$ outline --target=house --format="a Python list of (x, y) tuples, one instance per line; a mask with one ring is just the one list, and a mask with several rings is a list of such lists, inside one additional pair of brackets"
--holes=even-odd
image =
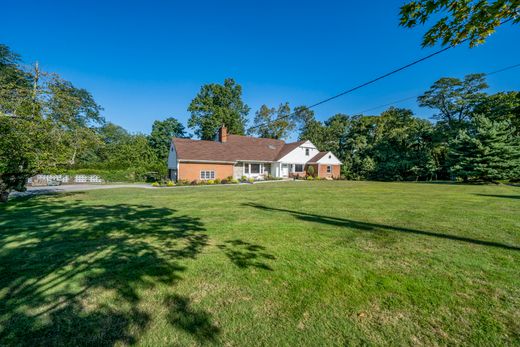
[(341, 163), (332, 152), (321, 152), (309, 141), (303, 141), (288, 143), (280, 140), (228, 134), (226, 127), (222, 126), (219, 130), (214, 141), (173, 138), (168, 159), (168, 174), (171, 180), (197, 180), (224, 179), (231, 177), (239, 179), (243, 176), (260, 180), (270, 176), (282, 178), (306, 176), (309, 165), (314, 167), (314, 176), (329, 178), (338, 178), (340, 174), (340, 167)]

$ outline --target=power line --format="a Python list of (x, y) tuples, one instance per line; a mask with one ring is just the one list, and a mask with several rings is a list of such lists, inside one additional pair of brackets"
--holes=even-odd
[[(367, 86), (392, 75), (404, 70), (417, 64), (431, 58), (448, 50), (456, 46), (448, 46), (416, 60), (403, 66), (370, 80), (347, 90), (328, 98), (306, 107), (307, 109), (311, 109), (352, 92)], [(293, 112), (289, 114), (278, 118), (279, 119), (283, 119), (288, 118), (293, 116), (298, 112)], [(256, 128), (263, 125), (258, 125), (250, 127), (250, 129)], [(466, 39), (460, 42), (461, 44), (470, 39)]]
[[(419, 95), (414, 95), (416, 96), (412, 96), (402, 99), (398, 100), (388, 103), (366, 109), (362, 111), (354, 113), (355, 114), (363, 114), (367, 112), (371, 111), (384, 107), (404, 102), (419, 97)], [(520, 67), (520, 63), (514, 65), (508, 66), (485, 74), (483, 75), (488, 76), (503, 72), (515, 68)]]
[[(345, 95), (369, 85), (399, 72), (415, 65), (421, 62), (431, 58), (448, 50), (456, 46), (452, 45), (446, 47), (432, 53), (424, 57), (418, 59), (410, 63), (382, 75), (352, 88), (328, 98), (306, 107), (307, 109), (311, 109), (315, 107)], [(293, 116), (298, 112), (293, 112), (289, 114), (278, 118), (276, 120), (288, 118)], [(515, 18), (510, 18), (503, 21), (499, 24), (502, 25), (508, 23)], [(466, 38), (458, 43), (457, 45), (467, 42), (471, 38)], [(263, 125), (258, 125), (248, 128), (250, 129), (254, 129)]]

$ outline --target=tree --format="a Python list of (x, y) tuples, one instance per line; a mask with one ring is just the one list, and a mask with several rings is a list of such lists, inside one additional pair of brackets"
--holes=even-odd
[(374, 159), (376, 165), (371, 177), (382, 180), (408, 180), (413, 177), (416, 181), (420, 177), (424, 179), (430, 175), (431, 168), (427, 168), (427, 164), (431, 161), (432, 134), (433, 128), (431, 123), (425, 120), (416, 118), (411, 110), (392, 107), (381, 114), (376, 125), (371, 157)]
[(103, 122), (103, 118), (100, 114), (101, 107), (97, 105), (88, 91), (76, 88), (69, 82), (61, 79), (58, 75), (41, 72), (36, 62), (32, 70), (22, 67), (20, 57), (4, 46), (0, 46), (0, 128), (1, 132), (0, 151), (0, 194), (5, 201), (12, 190), (24, 190), (27, 178), (46, 169), (52, 169), (65, 164), (74, 165), (77, 155), (91, 143), (98, 141), (94, 126)]
[(465, 122), (469, 121), (473, 113), (475, 108), (487, 95), (481, 91), (488, 87), (483, 74), (473, 74), (465, 76), (462, 80), (456, 78), (442, 78), (437, 81), (422, 95), (418, 97), (418, 102), (421, 107), (426, 107), (436, 109), (440, 112), (433, 117), (442, 124), (446, 125), (449, 129), (458, 132)]
[(57, 136), (57, 141), (62, 141), (66, 150), (62, 153), (69, 165), (74, 165), (78, 156), (84, 151), (88, 151), (92, 147), (97, 145), (99, 139), (96, 135), (94, 127), (104, 123), (104, 119), (100, 113), (102, 107), (96, 103), (93, 97), (87, 90), (73, 86), (70, 82), (62, 79), (55, 74), (48, 83), (48, 91), (43, 95), (49, 95), (43, 101), (43, 106), (47, 117), (55, 124)]
[(509, 121), (493, 121), (481, 115), (478, 115), (473, 118), (470, 128), (461, 130), (456, 138), (450, 142), (450, 157), (452, 164), (452, 173), (457, 176), (462, 177), (465, 182), (471, 179), (489, 181), (504, 179), (517, 178), (520, 172), (520, 138), (513, 135), (515, 130)]
[(233, 79), (229, 78), (225, 80), (223, 85), (217, 84), (209, 84), (202, 86), (199, 92), (189, 105), (188, 110), (191, 114), (188, 124), (189, 127), (195, 129), (195, 135), (204, 140), (209, 140), (213, 139), (219, 127), (225, 124), (230, 134), (244, 135), (245, 127), (250, 108), (242, 101), (242, 88)]
[(149, 137), (149, 141), (150, 145), (155, 151), (159, 160), (167, 160), (171, 143), (172, 137), (185, 137), (185, 127), (176, 119), (171, 117), (162, 121), (156, 120), (153, 124), (151, 133)]
[(520, 0), (497, 0), (493, 1), (481, 0), (466, 0), (462, 1), (450, 0), (413, 0), (402, 6), (400, 12), (400, 25), (411, 28), (421, 24), (425, 24), (432, 16), (438, 21), (424, 34), (422, 46), (432, 46), (440, 41), (444, 45), (450, 45), (455, 46), (468, 39), (470, 48), (482, 43), (494, 32), (496, 28), (506, 22), (511, 21), (517, 25), (520, 21)]
[(497, 121), (509, 121), (516, 128), (516, 136), (520, 136), (520, 92), (514, 91), (509, 92), (501, 92), (487, 96), (481, 100), (479, 104), (475, 106), (474, 113), (483, 115), (492, 120)]
[(288, 102), (284, 104), (280, 104), (278, 109), (270, 108), (266, 105), (262, 105), (255, 115), (253, 127), (249, 128), (248, 133), (257, 135), (263, 138), (281, 139), (286, 138), (289, 134), (296, 126), (295, 121), (291, 115), (291, 111)]
[(42, 116), (38, 95), (39, 70), (36, 65), (34, 71), (28, 71), (20, 67), (20, 57), (9, 50), (8, 46), (0, 45), (0, 202), (6, 202), (11, 191), (14, 190), (23, 191), (28, 178), (43, 167), (52, 163), (53, 145), (53, 139), (50, 132), (51, 122)]

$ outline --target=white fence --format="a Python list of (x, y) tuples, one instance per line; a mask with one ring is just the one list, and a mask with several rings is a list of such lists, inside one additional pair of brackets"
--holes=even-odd
[(65, 175), (46, 175), (40, 174), (28, 179), (28, 184), (33, 185), (48, 185), (50, 181), (54, 181), (61, 182), (62, 184), (73, 183), (102, 183), (104, 182), (102, 178), (96, 175), (77, 175), (73, 176)]

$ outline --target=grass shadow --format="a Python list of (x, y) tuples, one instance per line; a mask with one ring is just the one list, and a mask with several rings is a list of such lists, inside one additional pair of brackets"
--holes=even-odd
[[(152, 319), (150, 313), (140, 308), (141, 290), (163, 284), (170, 286), (181, 280), (185, 268), (182, 263), (189, 259), (195, 259), (209, 241), (203, 224), (198, 218), (178, 214), (176, 210), (145, 205), (119, 204), (86, 205), (76, 201), (65, 201), (51, 197), (39, 198), (20, 197), (0, 208), (0, 338), (2, 345), (32, 346), (37, 345), (108, 345), (137, 343), (139, 335), (147, 329)], [(214, 339), (215, 330), (200, 332), (196, 324), (189, 329), (182, 327), (198, 339), (202, 337)], [(180, 310), (178, 314), (190, 314), (187, 310)]]
[(353, 229), (370, 232), (381, 230), (420, 235), (456, 241), (484, 246), (494, 247), (509, 250), (520, 251), (520, 247), (514, 245), (510, 245), (492, 241), (481, 240), (460, 236), (413, 229), (388, 225), (364, 222), (357, 221), (343, 218), (325, 216), (297, 211), (285, 209), (270, 207), (263, 205), (252, 203), (246, 203), (245, 206), (251, 207), (267, 211), (288, 213), (301, 220), (312, 222)]
[(474, 195), (486, 197), (500, 198), (513, 199), (520, 199), (520, 195), (506, 195), (488, 194), (474, 194)]
[(265, 251), (265, 247), (260, 245), (250, 243), (239, 239), (226, 241), (218, 246), (226, 255), (231, 261), (235, 265), (240, 268), (244, 268), (255, 267), (260, 269), (272, 271), (272, 268), (264, 261), (269, 260), (273, 260), (276, 258)]

